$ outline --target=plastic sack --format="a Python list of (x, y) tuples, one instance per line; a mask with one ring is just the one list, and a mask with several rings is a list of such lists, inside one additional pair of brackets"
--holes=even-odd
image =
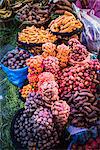
[(83, 9), (83, 7), (89, 10), (90, 12), (92, 10), (94, 13), (94, 15), (100, 18), (100, 0), (87, 0), (87, 3), (86, 1), (84, 2), (80, 1), (82, 0), (77, 0), (76, 2), (76, 6), (82, 9)]
[(28, 71), (28, 67), (26, 67), (18, 69), (10, 69), (2, 64), (1, 65), (2, 70), (6, 73), (8, 78), (11, 83), (19, 87), (22, 87), (24, 84), (24, 82), (27, 78)]
[(68, 149), (66, 150), (71, 150), (71, 147), (72, 145), (77, 143), (84, 144), (89, 140), (87, 139), (94, 138), (95, 138), (100, 135), (100, 121), (97, 121), (95, 126), (92, 126), (92, 127), (88, 129), (84, 128), (82, 128), (71, 126), (68, 127), (67, 130), (70, 134), (72, 136), (72, 140), (70, 144), (69, 145)]
[(88, 13), (84, 10), (82, 10), (77, 7), (75, 7), (77, 6), (73, 4), (73, 8), (79, 19), (82, 21), (84, 25), (84, 29), (81, 36), (81, 42), (86, 46), (87, 46), (88, 49), (91, 53), (98, 54), (100, 49), (100, 25), (98, 21), (98, 18), (97, 17), (93, 17), (93, 13), (87, 14)]

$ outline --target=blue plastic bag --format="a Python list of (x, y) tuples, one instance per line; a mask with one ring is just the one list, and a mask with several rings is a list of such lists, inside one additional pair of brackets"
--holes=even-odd
[(27, 78), (28, 71), (28, 67), (26, 67), (18, 69), (10, 69), (2, 64), (1, 65), (2, 70), (6, 73), (8, 78), (11, 83), (19, 87), (22, 87), (24, 84), (24, 82)]
[(95, 126), (93, 126), (89, 129), (76, 127), (70, 125), (67, 129), (67, 130), (70, 134), (72, 136), (72, 140), (67, 149), (67, 150), (71, 150), (72, 145), (77, 143), (84, 144), (91, 138), (95, 138), (100, 135), (99, 131), (100, 132), (99, 126), (100, 128), (100, 121), (97, 121)]
[(22, 87), (24, 83), (24, 82), (27, 78), (28, 71), (28, 67), (23, 68), (14, 70), (10, 69), (6, 67), (2, 64), (1, 63), (2, 70), (6, 73), (8, 78), (10, 82), (19, 87)]
[(71, 126), (70, 125), (67, 129), (70, 134), (71, 135), (73, 140), (72, 139), (72, 143), (76, 144), (74, 143), (81, 142), (79, 143), (84, 144), (86, 141), (86, 139), (87, 141), (90, 136), (88, 133), (88, 130), (86, 128), (82, 128)]

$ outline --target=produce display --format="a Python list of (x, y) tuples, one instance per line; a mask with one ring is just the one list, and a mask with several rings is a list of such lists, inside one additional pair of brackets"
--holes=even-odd
[(54, 126), (53, 118), (52, 114), (50, 110), (46, 108), (41, 107), (39, 108), (35, 111), (33, 116), (32, 117), (33, 121), (34, 119), (34, 124), (35, 130), (33, 129), (35, 135), (36, 141), (39, 144), (37, 144), (39, 149), (41, 150), (48, 149), (46, 150), (52, 149), (59, 143), (59, 139), (58, 134), (55, 127)]
[(41, 107), (39, 106), (44, 106), (45, 105), (41, 95), (40, 94), (35, 92), (31, 92), (26, 99), (25, 106), (25, 111), (27, 114), (31, 113), (29, 114), (33, 114), (37, 108)]
[(69, 2), (69, 0), (58, 0), (58, 1), (52, 4), (53, 7), (52, 11), (52, 13), (53, 17), (55, 15), (63, 15), (65, 12), (66, 11), (72, 12), (72, 3)]
[(71, 46), (73, 49), (73, 46), (79, 44), (80, 45), (81, 44), (80, 41), (75, 38), (71, 38), (68, 42), (69, 46)]
[(34, 150), (32, 149), (37, 147), (36, 146), (41, 150), (44, 150), (45, 148), (49, 150), (50, 149), (54, 149), (54, 148), (59, 142), (58, 134), (55, 127), (52, 119), (53, 118), (50, 110), (46, 108), (41, 107), (39, 108), (38, 108), (30, 118), (28, 117), (27, 116), (25, 111), (17, 118), (16, 118), (14, 126), (14, 134), (17, 141), (18, 142), (22, 144), (20, 145), (24, 148), (28, 148), (30, 150)]
[(99, 119), (99, 103), (95, 97), (90, 91), (91, 90), (83, 89), (78, 92), (77, 90), (76, 92), (72, 94), (70, 94), (66, 95), (70, 97), (66, 97), (66, 100), (70, 107), (71, 107), (70, 120), (71, 124), (75, 125), (77, 127), (83, 127), (88, 128), (95, 124), (98, 119)]
[(57, 48), (57, 53), (56, 57), (58, 58), (60, 64), (60, 68), (61, 67), (63, 68), (67, 66), (68, 61), (68, 57), (70, 50), (70, 48), (64, 44), (60, 44), (62, 45), (58, 45)]
[(95, 150), (99, 150), (100, 148), (100, 137), (95, 138), (97, 139), (91, 139), (93, 138), (89, 139), (89, 141), (84, 145), (80, 145), (79, 143), (77, 144), (72, 145), (72, 150), (77, 150), (78, 149), (83, 150), (87, 149), (85, 150), (93, 150), (91, 149)]
[[(67, 122), (69, 116), (70, 110), (70, 108), (67, 103), (59, 99), (57, 89), (58, 91), (58, 86), (56, 82), (55, 81), (52, 81), (48, 82), (44, 82), (41, 86), (41, 91), (40, 89), (38, 94), (38, 92), (31, 92), (26, 99), (25, 106), (25, 110), (23, 110), (19, 116), (18, 113), (14, 121), (13, 122), (13, 136), (14, 136), (17, 143), (21, 144), (21, 147), (24, 147), (30, 149), (28, 150), (33, 150), (33, 148), (38, 148), (41, 150), (47, 149), (48, 150), (54, 150), (56, 146), (60, 143), (60, 138), (64, 129), (63, 128), (63, 127)], [(51, 107), (47, 107), (49, 106), (45, 104), (49, 102), (50, 102), (52, 101)], [(56, 128), (58, 127), (57, 124), (60, 125), (60, 128)], [(47, 87), (49, 91), (47, 91), (46, 93)], [(49, 99), (44, 99), (47, 97)], [(48, 92), (50, 92), (49, 96), (48, 93)], [(56, 120), (54, 119), (56, 116)], [(53, 97), (50, 96), (52, 96), (53, 93)], [(46, 97), (43, 96), (47, 95), (46, 96)], [(55, 102), (59, 101), (58, 102), (58, 103)], [(57, 115), (58, 112), (58, 117)], [(54, 101), (54, 105), (53, 103)], [(57, 110), (57, 114), (56, 112)], [(25, 139), (24, 137), (25, 135)]]
[(6, 56), (5, 55), (2, 61), (1, 61), (3, 65), (11, 69), (17, 69), (22, 68), (27, 66), (26, 63), (26, 58), (27, 60), (30, 56), (28, 52), (24, 50), (20, 50), (16, 48), (17, 49), (9, 52), (8, 52)]
[[(31, 118), (27, 117), (25, 110), (22, 111), (16, 116), (13, 127), (14, 127), (13, 131), (14, 129), (14, 137), (17, 142), (20, 143), (23, 148), (30, 148), (28, 149), (32, 150), (34, 146), (34, 141), (33, 136), (31, 130), (32, 126), (33, 127), (31, 123), (30, 124), (30, 119)], [(31, 121), (32, 123), (32, 120)]]
[(29, 73), (41, 73), (43, 70), (43, 63), (42, 65), (43, 59), (41, 55), (38, 55), (34, 57), (33, 56), (28, 59), (27, 59), (26, 63), (29, 68)]
[[(85, 46), (84, 46), (80, 43), (79, 42), (79, 41), (75, 39), (74, 38), (68, 41), (68, 42), (71, 47), (71, 50), (69, 58), (70, 57), (69, 59), (71, 60), (69, 60), (71, 64), (75, 64), (75, 65), (79, 63), (84, 63), (90, 59), (90, 55)], [(75, 42), (73, 41), (75, 40)]]
[(58, 91), (58, 86), (56, 82), (54, 81), (47, 81), (49, 82), (44, 82), (38, 89), (41, 94), (43, 99), (45, 102), (47, 106), (52, 105), (53, 102), (59, 100)]
[(29, 68), (28, 69), (28, 77), (27, 75), (29, 83), (33, 86), (35, 90), (37, 89), (37, 85), (38, 81), (39, 81), (38, 76), (43, 70), (43, 63), (42, 65), (43, 60), (41, 55), (38, 55), (34, 57), (33, 56), (28, 59), (27, 59), (26, 63)]
[(53, 74), (58, 74), (56, 73), (60, 70), (59, 63), (59, 62), (57, 58), (52, 56), (48, 56), (45, 60), (44, 58), (43, 64), (46, 72), (51, 72)]
[(38, 78), (38, 74), (30, 73), (29, 72), (27, 77), (30, 85), (34, 87), (34, 90), (38, 89), (37, 88)]
[(99, 85), (100, 81), (96, 80), (97, 78), (97, 70), (99, 70), (100, 68), (100, 64), (98, 60), (92, 60), (88, 62), (83, 65), (77, 65), (73, 67), (73, 66), (69, 68), (66, 68), (62, 70), (62, 74), (61, 79), (59, 92), (61, 92), (61, 97), (63, 97), (70, 92), (76, 91), (80, 91), (78, 90), (85, 88), (83, 89), (87, 89), (91, 91), (89, 92), (95, 93), (96, 91), (96, 87), (98, 83)]
[(10, 0), (3, 0), (1, 1), (0, 2), (0, 19), (4, 20), (2, 21), (9, 19), (12, 15), (13, 12), (12, 11), (10, 7), (10, 4), (13, 2)]
[(37, 77), (39, 78), (38, 87), (39, 87), (45, 82), (51, 81), (55, 81), (54, 75), (52, 73), (48, 72), (44, 72), (42, 73)]
[[(58, 57), (59, 65), (62, 69), (63, 68), (67, 66), (69, 54), (70, 50), (69, 46), (67, 46), (64, 44), (63, 44), (56, 46), (55, 44), (49, 43), (44, 44), (42, 45), (42, 49), (43, 53), (42, 54), (43, 58), (45, 58), (49, 56), (54, 56), (57, 57), (56, 60)], [(45, 63), (46, 58), (44, 61)], [(54, 64), (53, 62), (52, 66)], [(49, 64), (48, 61), (47, 63)], [(48, 57), (50, 58), (52, 57)]]
[(19, 11), (18, 11), (16, 16), (19, 20), (23, 22), (24, 21), (28, 21), (32, 23), (37, 26), (37, 25), (41, 24), (40, 25), (48, 21), (50, 18), (49, 6), (42, 7), (40, 4), (41, 3), (35, 3), (37, 4), (28, 3), (30, 4), (26, 4), (24, 7), (24, 8), (19, 9)]
[[(9, 51), (0, 62), (2, 68), (7, 74), (9, 81), (18, 85), (19, 96), (24, 102), (21, 108), (24, 107), (16, 113), (12, 121), (11, 128), (11, 136), (13, 144), (17, 149), (40, 150), (53, 150), (64, 149), (59, 147), (60, 144), (64, 146), (64, 141), (66, 144), (66, 149), (69, 144), (66, 141), (74, 140), (74, 138), (65, 134), (67, 132), (71, 133), (73, 131), (67, 131), (70, 130), (76, 129), (81, 131), (79, 137), (84, 129), (85, 127), (86, 137), (89, 131), (92, 138), (95, 136), (96, 140), (90, 139), (85, 145), (81, 146), (80, 143), (72, 145), (72, 150), (84, 149), (89, 150), (93, 148), (99, 150), (100, 145), (99, 138), (100, 137), (96, 138), (99, 134), (100, 109), (99, 102), (100, 96), (99, 92), (100, 80), (99, 76), (100, 68), (100, 63), (99, 59), (95, 58), (84, 45), (80, 43), (79, 35), (83, 28), (83, 24), (76, 16), (73, 11), (72, 4), (71, 0), (67, 0), (49, 1), (50, 2), (44, 1), (36, 3), (32, 1), (21, 2), (16, 3), (16, 5), (12, 5), (12, 9), (11, 11), (5, 9), (0, 9), (0, 18), (6, 19), (11, 15), (13, 10), (16, 14), (17, 19), (24, 23), (22, 23), (23, 26), (26, 21), (27, 23), (32, 23), (31, 26), (28, 26), (18, 33), (17, 39), (17, 43), (20, 47), (24, 47), (27, 51), (19, 48), (18, 46), (14, 51)], [(49, 25), (50, 18), (53, 19)], [(45, 25), (48, 21), (49, 26)], [(9, 75), (12, 79), (10, 81)], [(78, 141), (80, 137), (76, 140)], [(13, 93), (13, 97), (15, 96)]]
[(42, 49), (43, 53), (42, 54), (43, 58), (45, 58), (49, 56), (55, 56), (56, 54), (56, 45), (50, 42), (49, 42), (47, 43), (46, 43), (42, 45)]
[(52, 112), (52, 113), (57, 124), (56, 125), (58, 129), (62, 131), (63, 129), (64, 131), (64, 127), (68, 121), (68, 119), (70, 112), (70, 108), (68, 104), (64, 101), (62, 100), (58, 100), (60, 101), (55, 101), (52, 106), (51, 108)]
[(52, 43), (56, 41), (57, 40), (56, 36), (51, 33), (47, 30), (43, 30), (45, 29), (43, 27), (39, 28), (34, 27), (36, 26), (32, 26), (30, 27), (26, 27), (26, 29), (23, 29), (18, 35), (18, 41), (21, 42), (29, 44), (31, 43), (32, 44), (36, 43), (34, 44), (38, 43), (37, 44), (41, 43), (52, 42)]
[(61, 16), (60, 16), (51, 22), (49, 26), (51, 31), (54, 32), (65, 33), (67, 33), (65, 32), (70, 33), (78, 29), (81, 29), (83, 25), (82, 24), (79, 20), (75, 18), (75, 16), (71, 13), (69, 12), (65, 12), (65, 14)]

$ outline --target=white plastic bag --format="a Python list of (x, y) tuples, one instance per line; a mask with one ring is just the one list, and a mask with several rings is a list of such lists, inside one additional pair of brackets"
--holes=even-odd
[(98, 17), (94, 16), (93, 11), (91, 11), (88, 15), (88, 12), (84, 10), (82, 10), (76, 7), (77, 6), (73, 4), (73, 7), (75, 12), (80, 20), (83, 22), (84, 26), (84, 30), (83, 30), (81, 38), (81, 42), (86, 45), (88, 49), (91, 53), (98, 54), (100, 50), (100, 19)]

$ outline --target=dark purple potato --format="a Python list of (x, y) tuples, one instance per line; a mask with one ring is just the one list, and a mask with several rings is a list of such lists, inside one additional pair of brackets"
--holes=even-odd
[(21, 66), (17, 66), (16, 69), (19, 69), (20, 67)]
[(39, 20), (41, 19), (36, 17), (36, 20), (39, 21), (41, 21)]
[(19, 61), (16, 61), (16, 64), (19, 64)]
[(12, 61), (8, 60), (8, 65), (12, 65), (14, 63)]
[(21, 60), (21, 63), (24, 64), (26, 62), (23, 60)]
[(17, 60), (15, 58), (11, 58), (10, 61), (15, 62)]
[(10, 53), (6, 56), (9, 58), (13, 58), (14, 55)]
[(20, 61), (19, 66), (22, 66), (22, 63)]
[(19, 57), (16, 55), (13, 57), (17, 60), (19, 60)]
[(23, 50), (23, 54), (26, 54), (26, 52), (27, 51)]
[(28, 56), (25, 54), (23, 54), (23, 58), (26, 58)]
[(22, 57), (21, 55), (20, 60), (23, 60), (23, 56)]
[(29, 52), (25, 51), (26, 54), (29, 54)]

